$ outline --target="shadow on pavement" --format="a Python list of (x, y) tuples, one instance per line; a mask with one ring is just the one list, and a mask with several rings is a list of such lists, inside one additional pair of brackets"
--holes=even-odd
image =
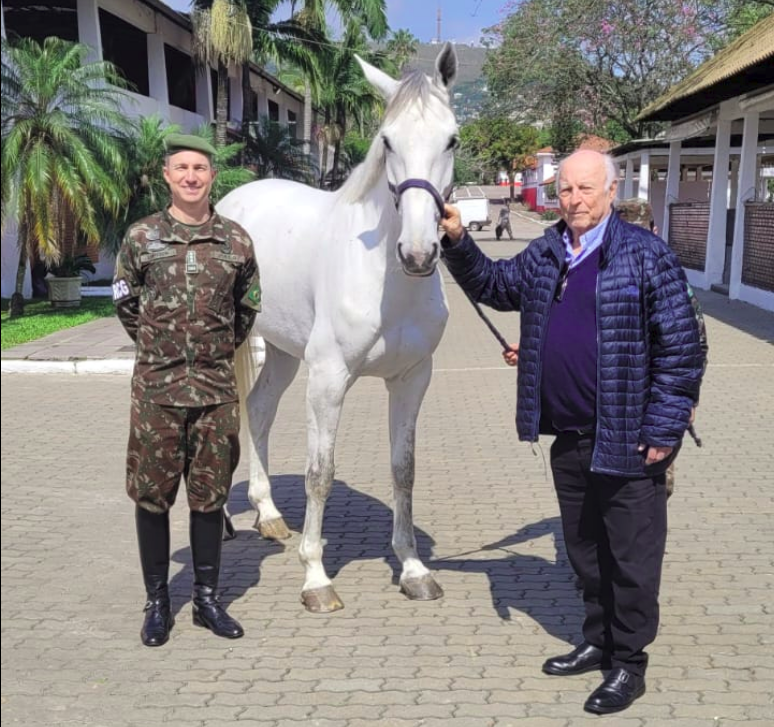
[[(559, 517), (553, 517), (527, 525), (512, 535), (472, 552), (433, 560), (432, 553), (435, 542), (426, 531), (415, 528), (419, 556), (432, 572), (437, 574), (444, 570), (485, 575), (489, 579), (492, 607), (502, 620), (511, 620), (515, 611), (531, 617), (549, 634), (570, 642), (577, 640), (583, 617), (582, 603), (573, 585), (573, 574), (563, 552), (557, 552), (553, 560), (521, 553), (511, 548), (541, 537), (550, 536), (555, 544), (562, 540)], [(323, 526), (323, 535), (326, 541), (323, 560), (327, 572), (332, 581), (347, 564), (360, 560), (382, 559), (392, 568), (392, 583), (397, 586), (400, 574), (400, 565), (392, 550), (392, 509), (379, 500), (356, 490), (341, 480), (334, 480)], [(240, 599), (249, 589), (258, 585), (264, 559), (282, 553), (286, 546), (280, 543), (263, 539), (254, 529), (237, 529), (237, 538), (223, 543), (221, 581), (224, 605)], [(272, 476), (272, 496), (288, 525), (296, 534), (289, 547), (297, 547), (297, 534), (302, 531), (306, 498), (303, 474)], [(174, 552), (173, 559), (186, 565), (171, 581), (174, 613), (190, 598), (192, 576), (189, 547)], [(247, 482), (240, 482), (232, 488), (228, 509), (233, 517), (253, 510), (247, 496)], [(303, 570), (300, 564), (293, 569), (300, 588), (303, 581)], [(498, 557), (481, 558), (488, 552)]]
[[(467, 553), (431, 561), (426, 565), (435, 571), (446, 570), (485, 574), (489, 579), (493, 607), (502, 620), (511, 620), (514, 612), (520, 612), (532, 618), (548, 633), (569, 643), (575, 643), (581, 630), (584, 614), (582, 602), (574, 584), (574, 574), (564, 554), (556, 544), (562, 541), (560, 517), (552, 517), (525, 526), (515, 533), (497, 542), (482, 546), (476, 553), (476, 559), (460, 557), (474, 554)], [(510, 548), (544, 536), (552, 537), (555, 548), (554, 560), (518, 552)], [(480, 554), (497, 552), (500, 557), (482, 558)]]

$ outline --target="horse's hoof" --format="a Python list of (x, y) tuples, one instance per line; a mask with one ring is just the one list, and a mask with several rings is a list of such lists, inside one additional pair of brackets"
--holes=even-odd
[(411, 600), (426, 601), (439, 599), (444, 595), (441, 587), (429, 573), (419, 578), (406, 578), (400, 582), (400, 590)]
[(324, 587), (303, 591), (301, 595), (301, 599), (307, 611), (314, 613), (328, 613), (343, 609), (344, 605), (336, 593), (333, 587), (329, 585)]
[(254, 527), (260, 534), (263, 538), (273, 540), (285, 540), (290, 538), (292, 534), (286, 525), (284, 519), (281, 517), (262, 522), (257, 517)]

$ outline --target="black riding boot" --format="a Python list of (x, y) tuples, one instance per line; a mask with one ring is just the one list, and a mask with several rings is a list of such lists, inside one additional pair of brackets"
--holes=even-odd
[(141, 640), (145, 646), (160, 646), (167, 642), (171, 630), (174, 624), (174, 619), (171, 612), (168, 585), (168, 578), (170, 558), (170, 543), (169, 512), (153, 513), (137, 505), (136, 510), (136, 526), (141, 564), (147, 597), (144, 620), (141, 632)]
[(234, 639), (243, 636), (244, 632), (239, 623), (228, 615), (219, 602), (217, 594), (224, 520), (222, 511), (205, 513), (190, 511), (190, 540), (194, 572), (193, 601), (193, 624), (210, 629), (217, 636)]

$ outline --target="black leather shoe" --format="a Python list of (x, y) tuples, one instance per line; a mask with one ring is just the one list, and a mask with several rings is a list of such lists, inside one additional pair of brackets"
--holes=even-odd
[(157, 597), (148, 600), (145, 606), (145, 616), (140, 636), (143, 644), (150, 647), (161, 646), (167, 642), (174, 623), (174, 618), (171, 613), (169, 599), (164, 597)]
[(626, 710), (634, 701), (645, 693), (646, 689), (644, 677), (636, 675), (622, 668), (616, 668), (609, 673), (602, 684), (589, 697), (583, 706), (585, 711), (597, 714), (606, 714)]
[(193, 624), (208, 629), (218, 636), (231, 639), (241, 638), (245, 633), (241, 626), (236, 620), (229, 616), (220, 604), (214, 590), (197, 585), (193, 602)]
[(554, 675), (574, 675), (596, 670), (601, 668), (603, 659), (603, 650), (588, 643), (584, 642), (568, 654), (549, 659), (543, 664), (542, 671), (547, 674)]

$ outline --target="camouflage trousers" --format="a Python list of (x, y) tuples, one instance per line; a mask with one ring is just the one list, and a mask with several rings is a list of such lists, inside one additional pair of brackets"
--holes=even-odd
[(239, 435), (239, 402), (234, 402), (198, 407), (171, 407), (134, 399), (131, 403), (130, 430), (127, 458), (127, 494), (140, 506), (152, 512), (165, 512), (174, 504), (181, 479), (185, 478), (188, 502), (192, 511), (207, 512), (218, 511), (226, 504), (234, 471), (238, 463), (240, 454)]

